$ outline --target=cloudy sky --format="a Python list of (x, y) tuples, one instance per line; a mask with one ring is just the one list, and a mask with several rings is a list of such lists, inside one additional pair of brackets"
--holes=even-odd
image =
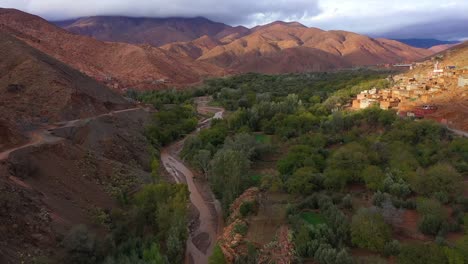
[(318, 27), (324, 29), (341, 29), (376, 36), (381, 36), (397, 38), (437, 38), (446, 40), (463, 39), (468, 39), (468, 0), (0, 0), (0, 7), (10, 7), (20, 9), (27, 12), (39, 15), (50, 20), (57, 20), (96, 15), (115, 15), (157, 17), (181, 16), (185, 17), (202, 16), (232, 25), (243, 25), (249, 27), (278, 20), (291, 21), (298, 21), (308, 26)]

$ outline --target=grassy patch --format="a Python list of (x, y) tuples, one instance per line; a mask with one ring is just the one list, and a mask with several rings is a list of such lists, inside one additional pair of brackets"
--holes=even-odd
[(301, 213), (301, 218), (305, 220), (307, 222), (312, 225), (316, 225), (320, 224), (325, 223), (325, 219), (322, 215), (312, 212), (305, 212)]

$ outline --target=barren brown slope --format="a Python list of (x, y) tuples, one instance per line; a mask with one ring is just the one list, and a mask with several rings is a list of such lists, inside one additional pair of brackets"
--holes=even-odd
[(148, 89), (155, 89), (164, 87), (167, 85), (157, 80), (164, 79), (172, 85), (177, 85), (197, 83), (207, 76), (218, 76), (223, 74), (224, 70), (210, 64), (202, 62), (195, 62), (191, 59), (176, 56), (164, 50), (150, 46), (140, 46), (122, 43), (113, 43), (103, 42), (87, 37), (75, 35), (57, 27), (40, 18), (17, 10), (7, 9), (0, 9), (0, 23), (10, 28), (12, 32), (32, 46), (66, 63), (90, 76), (107, 84), (117, 89), (131, 88)]
[(435, 53), (438, 53), (449, 49), (456, 46), (457, 45), (461, 44), (459, 43), (455, 44), (447, 44), (437, 45), (430, 48), (428, 49)]
[(223, 43), (226, 44), (245, 36), (251, 33), (251, 30), (245, 27), (241, 26), (236, 26), (238, 27), (233, 27), (227, 28), (224, 30), (215, 35), (215, 37)]
[[(398, 42), (384, 39), (373, 39), (366, 36), (344, 31), (325, 31), (315, 28), (308, 28), (301, 24), (294, 22), (289, 23), (281, 22), (275, 22), (270, 24), (253, 28), (251, 34), (236, 40), (226, 45), (216, 47), (202, 56), (199, 60), (213, 63), (221, 67), (231, 67), (237, 70), (244, 71), (271, 72), (271, 68), (263, 70), (261, 63), (254, 67), (246, 67), (244, 63), (267, 58), (276, 57), (275, 62), (281, 64), (273, 66), (277, 73), (296, 71), (299, 67), (304, 71), (310, 71), (332, 69), (347, 66), (356, 66), (407, 61), (413, 61), (428, 56), (431, 52), (427, 50), (414, 48)], [(307, 54), (305, 59), (297, 54)], [(301, 51), (293, 51), (299, 47)]]
[(113, 110), (126, 108), (132, 106), (129, 102), (119, 95), (76, 70), (53, 58), (41, 52), (3, 31), (0, 26), (0, 108), (1, 118), (11, 123), (26, 124), (75, 119), (95, 115)]
[(202, 17), (190, 18), (137, 18), (118, 16), (97, 16), (95, 17), (87, 17), (76, 19), (77, 20), (53, 22), (71, 32), (78, 34), (92, 37), (102, 41), (123, 42), (133, 44), (143, 44), (147, 43), (156, 46), (161, 46), (168, 43), (179, 42), (186, 42), (191, 41), (205, 35), (214, 36), (232, 27), (222, 23), (214, 22)]
[(161, 48), (170, 52), (176, 55), (187, 57), (189, 57), (193, 59), (197, 59), (210, 50), (216, 47), (222, 43), (220, 41), (212, 37), (205, 35), (195, 40), (188, 42), (179, 42), (167, 44), (161, 47)]

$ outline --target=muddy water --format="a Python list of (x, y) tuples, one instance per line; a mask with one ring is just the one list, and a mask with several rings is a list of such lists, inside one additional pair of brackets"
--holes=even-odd
[[(187, 184), (190, 194), (190, 201), (194, 207), (198, 212), (198, 219), (194, 219), (197, 224), (190, 233), (187, 242), (187, 246), (185, 263), (206, 264), (214, 248), (218, 234), (222, 228), (222, 216), (219, 203), (208, 188), (202, 184), (196, 184), (194, 180), (194, 173), (179, 159), (179, 153), (183, 146), (184, 139), (162, 150), (161, 155), (162, 164), (171, 175), (177, 183), (183, 183)], [(199, 113), (215, 113), (214, 117), (200, 122), (198, 131), (209, 126), (210, 121), (215, 118), (222, 118), (224, 110), (220, 108), (206, 107), (207, 98), (201, 98), (197, 101), (198, 105), (197, 109)]]

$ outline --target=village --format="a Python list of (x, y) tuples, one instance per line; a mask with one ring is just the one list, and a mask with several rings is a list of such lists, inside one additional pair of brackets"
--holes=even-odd
[(411, 69), (411, 76), (407, 73), (394, 76), (388, 78), (392, 84), (392, 88), (378, 90), (374, 89), (362, 91), (352, 102), (352, 109), (364, 109), (373, 106), (378, 106), (382, 109), (387, 110), (392, 109), (397, 110), (399, 115), (411, 117), (422, 118), (426, 115), (434, 113), (437, 109), (437, 105), (432, 103), (439, 99), (454, 96), (466, 96), (468, 89), (468, 67), (458, 67), (451, 65), (443, 65), (438, 61), (428, 61), (420, 63), (394, 65), (394, 67), (407, 67)]

